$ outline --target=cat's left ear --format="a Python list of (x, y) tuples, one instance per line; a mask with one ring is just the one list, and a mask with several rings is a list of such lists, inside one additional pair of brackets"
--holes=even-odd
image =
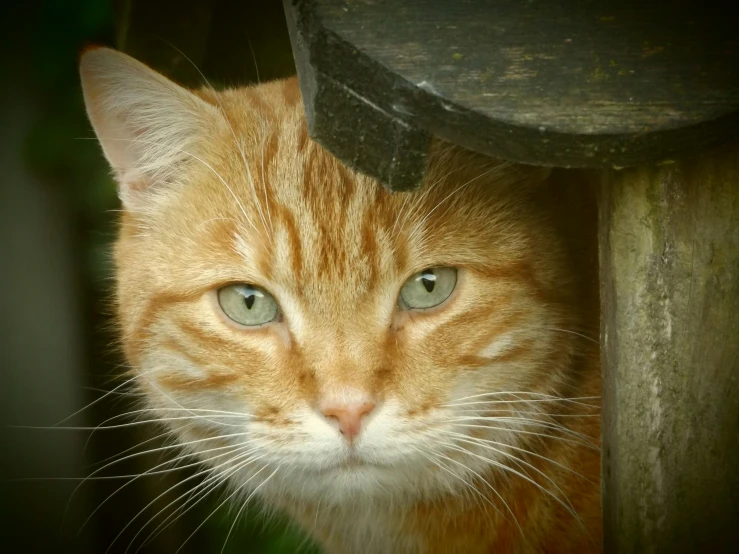
[(113, 169), (119, 185), (119, 193), (125, 209), (132, 212), (145, 211), (151, 200), (150, 190), (155, 187), (159, 190), (173, 180), (174, 174), (201, 157), (208, 139), (226, 124), (224, 117), (216, 107), (129, 56), (108, 48), (92, 48), (83, 52), (80, 61), (80, 75), (87, 113), (107, 159)]

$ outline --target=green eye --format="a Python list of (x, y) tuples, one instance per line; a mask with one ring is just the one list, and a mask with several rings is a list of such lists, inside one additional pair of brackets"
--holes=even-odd
[(224, 313), (232, 320), (244, 326), (259, 326), (274, 321), (278, 316), (278, 305), (272, 296), (262, 288), (246, 284), (238, 284), (224, 287), (218, 290), (218, 302)]
[(457, 269), (448, 267), (436, 267), (427, 269), (416, 274), (407, 280), (400, 291), (399, 306), (403, 309), (427, 309), (438, 305), (445, 301), (451, 294), (456, 286)]

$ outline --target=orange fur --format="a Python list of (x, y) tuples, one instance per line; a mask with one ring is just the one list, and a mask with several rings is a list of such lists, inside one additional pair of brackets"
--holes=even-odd
[[(120, 53), (96, 48), (83, 53), (81, 71), (88, 113), (120, 184), (124, 208), (116, 250), (118, 311), (126, 357), (154, 415), (183, 416), (169, 427), (196, 452), (246, 496), (256, 491), (267, 504), (284, 509), (329, 552), (422, 552), (427, 553), (588, 552), (600, 549), (599, 412), (600, 380), (597, 343), (585, 337), (598, 323), (593, 205), (589, 187), (576, 177), (503, 163), (439, 142), (435, 145), (424, 186), (417, 192), (392, 194), (371, 179), (347, 168), (308, 137), (296, 79), (225, 91), (185, 91)], [(250, 283), (271, 292), (281, 309), (281, 320), (253, 329), (237, 325), (221, 312), (214, 290), (232, 283)], [(424, 312), (398, 309), (398, 292), (409, 276), (434, 265), (458, 268), (457, 288), (445, 302)], [(365, 421), (357, 442), (351, 447), (315, 408), (324, 396), (349, 387), (373, 398), (378, 405)], [(233, 450), (207, 451), (217, 436)]]

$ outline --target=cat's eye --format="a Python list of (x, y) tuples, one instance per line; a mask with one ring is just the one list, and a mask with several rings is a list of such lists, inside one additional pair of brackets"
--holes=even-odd
[(279, 311), (275, 299), (265, 290), (257, 286), (246, 284), (236, 284), (223, 287), (217, 291), (218, 301), (221, 308), (226, 315), (235, 322), (245, 326), (258, 326), (277, 320)]
[(401, 289), (399, 297), (399, 306), (403, 309), (429, 309), (442, 303), (450, 296), (456, 286), (457, 278), (457, 269), (449, 267), (432, 267), (424, 270), (410, 277), (405, 283)]

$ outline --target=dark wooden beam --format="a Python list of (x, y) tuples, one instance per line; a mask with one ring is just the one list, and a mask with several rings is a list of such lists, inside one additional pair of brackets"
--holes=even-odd
[(412, 188), (422, 180), (430, 134), (489, 155), (525, 163), (563, 167), (621, 167), (673, 158), (697, 149), (726, 142), (739, 133), (739, 46), (731, 3), (688, 0), (658, 3), (641, 0), (566, 0), (557, 2), (408, 0), (283, 0), (288, 18), (312, 136), (349, 165), (371, 175), (395, 190)]

